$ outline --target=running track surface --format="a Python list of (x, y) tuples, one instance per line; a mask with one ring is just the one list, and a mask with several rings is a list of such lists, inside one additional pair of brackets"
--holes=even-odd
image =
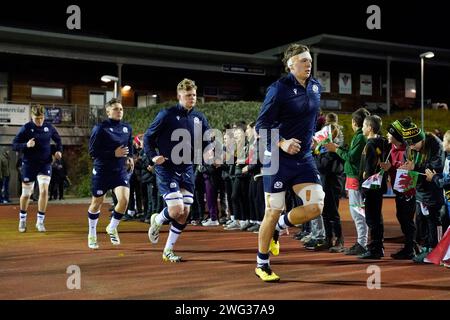
[[(100, 249), (94, 251), (87, 248), (87, 204), (49, 204), (46, 221), (47, 233), (38, 233), (34, 227), (37, 209), (35, 204), (30, 205), (28, 217), (28, 231), (22, 234), (17, 231), (18, 221), (18, 205), (0, 206), (0, 299), (138, 299), (161, 300), (274, 300), (357, 299), (381, 300), (406, 299), (433, 300), (450, 300), (450, 269), (434, 265), (417, 265), (410, 261), (394, 261), (389, 256), (401, 247), (401, 232), (395, 217), (393, 198), (386, 198), (383, 209), (385, 225), (385, 257), (381, 260), (363, 260), (337, 253), (313, 252), (304, 249), (300, 242), (291, 238), (298, 229), (290, 227), (290, 235), (281, 236), (281, 254), (271, 258), (272, 268), (281, 278), (281, 282), (274, 284), (264, 283), (254, 275), (257, 241), (257, 234), (238, 231), (224, 231), (222, 226), (216, 227), (187, 226), (177, 244), (174, 251), (183, 257), (184, 263), (162, 263), (161, 255), (167, 235), (167, 226), (163, 226), (159, 243), (152, 246), (147, 237), (148, 224), (133, 221), (121, 222), (119, 229), (122, 245), (114, 248), (105, 232), (109, 214), (104, 206), (97, 229)], [(341, 211), (346, 247), (355, 243), (355, 230), (348, 212), (348, 201), (341, 200)], [(381, 271), (381, 289), (368, 290), (367, 285), (367, 267), (377, 265)], [(67, 268), (71, 265), (77, 265), (81, 271), (81, 290), (71, 290), (67, 288), (68, 273)]]

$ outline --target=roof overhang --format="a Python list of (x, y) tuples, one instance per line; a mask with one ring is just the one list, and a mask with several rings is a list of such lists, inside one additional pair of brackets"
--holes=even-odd
[[(450, 50), (446, 49), (413, 45), (372, 40), (326, 34), (321, 34), (316, 36), (297, 41), (308, 46), (309, 46), (312, 53), (326, 54), (380, 60), (386, 60), (410, 63), (419, 63), (421, 54), (428, 51), (434, 51), (435, 57), (427, 61), (427, 64), (435, 65), (450, 66)], [(273, 57), (282, 55), (289, 44), (281, 46), (257, 53), (259, 55), (264, 55)]]
[(240, 65), (252, 67), (261, 67), (266, 69), (268, 74), (278, 71), (280, 66), (278, 58), (265, 55), (258, 55), (189, 48), (118, 40), (65, 34), (42, 31), (5, 27), (0, 26), (0, 53), (80, 60), (87, 61), (163, 67), (219, 72), (223, 72), (223, 65)]

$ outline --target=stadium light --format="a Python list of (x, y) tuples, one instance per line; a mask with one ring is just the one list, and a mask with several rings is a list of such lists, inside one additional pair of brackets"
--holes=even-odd
[(424, 131), (424, 58), (425, 58), (429, 59), (434, 57), (434, 53), (430, 51), (420, 54), (421, 66), (421, 127), (423, 133)]
[(112, 81), (114, 82), (114, 88), (113, 97), (116, 98), (117, 98), (117, 87), (118, 77), (113, 76), (109, 75), (104, 75), (101, 77), (101, 81), (108, 83)]

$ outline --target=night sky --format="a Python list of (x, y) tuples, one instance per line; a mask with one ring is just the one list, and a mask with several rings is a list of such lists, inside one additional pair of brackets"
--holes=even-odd
[[(249, 53), (253, 53), (323, 33), (410, 44), (450, 48), (449, 36), (445, 36), (450, 28), (448, 21), (449, 14), (444, 5), (444, 1), (427, 1), (422, 3), (417, 1), (333, 1), (275, 1), (270, 5), (262, 1), (187, 1), (160, 0), (156, 1), (125, 1), (119, 6), (117, 2), (95, 1), (74, 1), (57, 2), (43, 1), (25, 2), (19, 1), (3, 3), (0, 12), (0, 25), (60, 32), (77, 35), (86, 35), (125, 40), (198, 48)], [(81, 31), (69, 31), (66, 27), (66, 21), (69, 16), (65, 11), (70, 4), (78, 4), (81, 9)], [(365, 11), (370, 4), (377, 4), (381, 9), (381, 30), (369, 30), (366, 26), (366, 21), (369, 16)]]

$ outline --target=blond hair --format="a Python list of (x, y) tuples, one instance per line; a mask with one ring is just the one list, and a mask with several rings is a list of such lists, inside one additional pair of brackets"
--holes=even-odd
[(292, 57), (304, 52), (309, 52), (309, 48), (307, 46), (300, 44), (294, 43), (290, 45), (289, 46), (286, 50), (285, 50), (283, 59), (282, 60), (285, 66), (285, 71), (288, 72), (290, 71), (288, 64), (288, 60)]
[(45, 110), (44, 106), (43, 106), (39, 104), (34, 104), (36, 105), (32, 105), (31, 110), (31, 114), (37, 117), (44, 116), (45, 114)]
[(186, 91), (197, 90), (197, 87), (194, 81), (189, 79), (185, 78), (177, 85), (177, 92), (182, 91)]
[(450, 142), (450, 130), (447, 130), (445, 133), (443, 138), (449, 140)]

